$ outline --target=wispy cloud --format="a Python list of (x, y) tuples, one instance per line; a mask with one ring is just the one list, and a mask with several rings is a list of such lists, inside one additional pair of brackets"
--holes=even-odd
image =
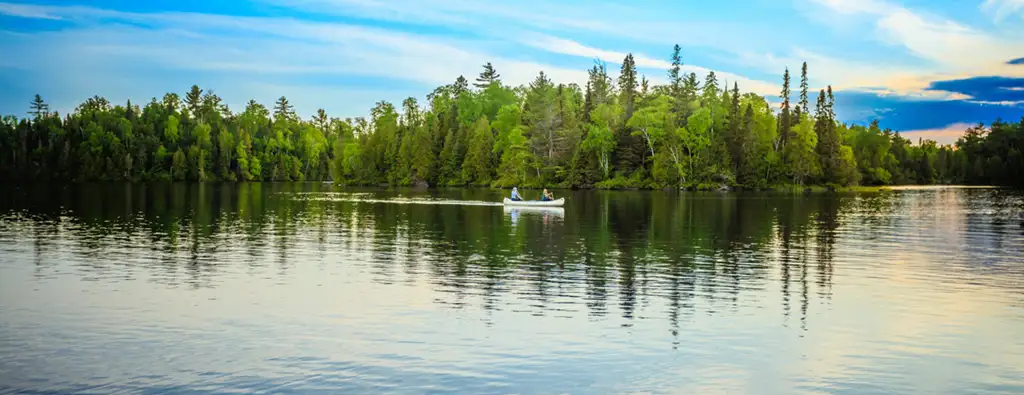
[(472, 28), (474, 33), (515, 34), (522, 30), (548, 32), (577, 32), (582, 31), (638, 38), (650, 36), (631, 28), (643, 17), (634, 8), (602, 2), (589, 2), (577, 5), (567, 3), (538, 1), (496, 1), (482, 2), (466, 0), (259, 0), (265, 3), (285, 8), (304, 10), (309, 12), (356, 17), (420, 25)]
[(981, 5), (981, 9), (992, 16), (996, 22), (1001, 22), (1014, 14), (1020, 14), (1021, 18), (1024, 19), (1024, 0), (987, 0)]
[[(400, 101), (406, 96), (420, 96), (460, 75), (473, 79), (483, 63), (491, 62), (509, 85), (527, 84), (542, 70), (558, 82), (584, 83), (592, 60), (607, 62), (613, 78), (628, 50), (642, 72), (654, 83), (665, 83), (672, 44), (683, 45), (683, 71), (703, 75), (714, 69), (722, 84), (737, 82), (742, 90), (771, 96), (779, 94), (782, 69), (787, 68), (798, 82), (800, 63), (807, 61), (814, 91), (829, 83), (843, 97), (857, 98), (848, 108), (836, 108), (848, 121), (877, 116), (903, 129), (932, 129), (955, 122), (1018, 114), (1022, 106), (1012, 84), (995, 93), (935, 82), (967, 80), (981, 76), (1024, 78), (1024, 67), (1012, 60), (1024, 54), (1024, 30), (1012, 27), (1023, 0), (988, 0), (977, 9), (1004, 23), (971, 27), (953, 13), (929, 13), (943, 8), (921, 1), (911, 8), (893, 0), (833, 0), (751, 1), (738, 10), (712, 2), (664, 2), (653, 0), (621, 5), (602, 1), (474, 0), (255, 0), (255, 13), (238, 10), (237, 14), (270, 14), (279, 16), (232, 16), (231, 6), (220, 8), (224, 14), (156, 11), (124, 11), (111, 0), (38, 4), (0, 2), (0, 16), (34, 20), (30, 23), (17, 22), (0, 29), (0, 51), (19, 55), (0, 57), (6, 96), (0, 96), (0, 104), (21, 111), (26, 97), (38, 90), (49, 100), (56, 97), (71, 103), (98, 93), (116, 101), (180, 90), (194, 83), (214, 89), (227, 100), (271, 100), (286, 93), (301, 112), (313, 111), (312, 105), (338, 109), (336, 115), (361, 115), (378, 100)], [(160, 9), (162, 5), (131, 7), (135, 10)]]
[[(951, 20), (928, 14), (914, 11), (905, 7), (880, 0), (812, 0), (842, 14), (865, 14), (874, 18), (875, 26), (882, 38), (891, 44), (900, 45), (920, 57), (935, 63), (940, 71), (972, 71), (980, 69), (996, 70), (1004, 64), (1006, 53), (1024, 53), (1024, 42), (1005, 35), (996, 35), (977, 30)], [(998, 0), (1004, 3), (1020, 3), (1024, 0)]]
[(919, 140), (933, 140), (940, 144), (952, 144), (964, 134), (967, 129), (976, 125), (968, 123), (955, 123), (939, 128), (927, 129), (906, 131), (901, 135), (916, 144)]
[[(0, 3), (0, 13), (16, 16), (58, 18), (88, 26), (101, 22), (139, 26), (143, 29), (125, 27), (85, 28), (55, 33), (39, 33), (38, 41), (72, 43), (77, 50), (110, 56), (132, 57), (186, 69), (267, 73), (307, 73), (365, 75), (404, 79), (430, 84), (447, 83), (459, 74), (473, 76), (484, 62), (490, 62), (498, 68), (505, 82), (515, 85), (528, 83), (541, 70), (559, 81), (582, 83), (587, 79), (584, 69), (568, 69), (534, 61), (505, 58), (488, 53), (485, 47), (491, 38), (458, 40), (442, 36), (430, 36), (350, 24), (308, 21), (290, 18), (249, 17), (175, 12), (136, 13), (77, 6), (26, 6)], [(369, 0), (301, 0), (293, 2), (266, 1), (272, 4), (314, 11), (333, 11), (341, 14), (409, 23), (486, 27), (483, 32), (514, 27), (540, 30), (579, 29), (610, 33), (622, 30), (598, 20), (551, 16), (567, 14), (556, 5), (540, 5), (549, 12), (532, 9), (527, 12), (520, 7), (460, 1), (388, 2)], [(552, 53), (602, 60), (619, 64), (627, 53), (585, 46), (575, 41), (521, 29), (514, 36), (518, 44)], [(752, 79), (717, 69), (720, 79), (740, 83), (743, 89), (763, 94), (777, 94), (777, 84)], [(638, 67), (666, 70), (670, 62), (635, 53)], [(687, 64), (683, 71), (705, 75), (711, 69)], [(514, 22), (512, 26), (491, 23), (495, 16)], [(661, 80), (663, 75), (653, 75), (651, 80)], [(183, 53), (193, 54), (187, 57), (177, 56)]]
[[(584, 45), (576, 41), (540, 34), (524, 36), (521, 40), (522, 44), (555, 53), (595, 59), (610, 63), (620, 64), (628, 53), (605, 50)], [(777, 95), (781, 87), (775, 83), (756, 80), (719, 70), (714, 70), (721, 84), (737, 82), (743, 90), (765, 95)], [(645, 68), (661, 70), (667, 70), (673, 66), (669, 61), (658, 59), (639, 53), (634, 53), (634, 60), (638, 68)], [(685, 64), (679, 68), (685, 73), (696, 73), (701, 79), (712, 70), (704, 67)], [(664, 82), (663, 73), (650, 77), (652, 81)]]
[[(669, 67), (668, 56), (672, 45), (679, 44), (690, 47), (703, 47), (732, 53), (731, 48), (746, 43), (759, 43), (759, 36), (744, 33), (743, 26), (726, 22), (679, 18), (658, 18), (647, 12), (639, 12), (639, 8), (603, 2), (565, 3), (538, 1), (505, 1), (481, 2), (462, 0), (261, 0), (269, 4), (312, 12), (430, 26), (441, 26), (447, 29), (459, 29), (487, 39), (510, 40), (526, 46), (558, 54), (598, 59), (611, 63), (620, 63), (625, 56), (626, 52), (587, 46), (574, 39), (567, 39), (562, 35), (582, 33), (601, 38), (627, 39), (662, 46), (664, 56), (652, 57), (634, 52), (638, 67), (665, 69)], [(778, 90), (778, 86), (742, 76), (738, 73), (715, 69), (717, 74), (729, 77), (730, 81), (739, 81), (759, 93)], [(687, 63), (685, 71), (704, 74), (713, 69)]]
[(46, 12), (44, 8), (31, 5), (14, 4), (6, 3), (0, 3), (0, 14), (17, 17), (58, 20), (61, 19), (59, 16), (53, 15)]
[[(492, 62), (500, 71), (505, 82), (514, 85), (529, 83), (541, 70), (559, 81), (583, 83), (587, 78), (585, 70), (564, 68), (527, 60), (502, 58), (479, 49), (480, 43), (442, 39), (369, 27), (336, 23), (310, 22), (286, 18), (247, 17), (173, 12), (151, 13), (133, 13), (84, 7), (40, 6), (12, 7), (8, 4), (0, 4), (0, 13), (13, 16), (58, 18), (75, 24), (72, 28), (11, 36), (0, 46), (5, 52), (24, 54), (17, 57), (7, 57), (2, 64), (7, 67), (29, 69), (45, 64), (62, 64), (59, 59), (87, 59), (79, 67), (94, 70), (115, 69), (124, 64), (136, 65), (123, 79), (155, 69), (188, 70), (210, 72), (244, 73), (252, 75), (329, 76), (363, 76), (405, 80), (429, 86), (450, 83), (460, 74), (473, 78), (483, 63)], [(105, 81), (87, 79), (76, 83), (94, 85), (97, 92)], [(429, 90), (425, 86), (418, 89), (424, 94)]]
[[(948, 19), (927, 13), (915, 11), (900, 5), (881, 0), (812, 0), (824, 7), (847, 17), (857, 15), (868, 17), (875, 29), (875, 36), (885, 44), (899, 46), (918, 58), (927, 62), (927, 65), (903, 65), (883, 66), (866, 64), (861, 67), (851, 67), (859, 62), (846, 60), (838, 61), (834, 70), (840, 70), (845, 74), (858, 76), (851, 79), (846, 77), (844, 86), (882, 93), (890, 93), (927, 99), (960, 100), (973, 98), (960, 92), (936, 90), (931, 83), (935, 81), (961, 79), (979, 75), (1018, 77), (1024, 76), (1024, 68), (1015, 68), (1006, 62), (1007, 53), (1024, 53), (1024, 37), (1014, 37), (1011, 31), (998, 34), (982, 31)], [(1009, 3), (1018, 3), (1024, 0), (988, 0), (993, 4), (1000, 3), (1003, 12), (1014, 7)]]

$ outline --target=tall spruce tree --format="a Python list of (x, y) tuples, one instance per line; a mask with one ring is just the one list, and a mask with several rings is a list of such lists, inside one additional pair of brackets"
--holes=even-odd
[(843, 183), (842, 176), (843, 171), (840, 152), (841, 142), (837, 133), (836, 126), (834, 120), (831, 116), (826, 92), (823, 88), (819, 93), (817, 101), (815, 116), (815, 129), (818, 139), (816, 149), (821, 167), (823, 180), (826, 183)]
[[(624, 110), (620, 125), (625, 125), (635, 112), (638, 87), (637, 71), (633, 55), (629, 53), (623, 61), (618, 81), (619, 95), (619, 102)], [(619, 134), (617, 155), (619, 168), (622, 172), (630, 174), (643, 167), (645, 158), (647, 154), (643, 140), (639, 137), (632, 134), (626, 126)]]
[(32, 102), (30, 102), (30, 107), (31, 111), (27, 112), (34, 117), (32, 118), (37, 120), (48, 115), (49, 113), (49, 105), (45, 103), (39, 94), (36, 94)]
[(629, 52), (622, 63), (620, 75), (618, 79), (618, 84), (620, 91), (620, 96), (621, 102), (625, 111), (625, 119), (629, 119), (632, 115), (635, 109), (635, 100), (637, 96), (638, 85), (637, 72), (633, 55)]
[(200, 112), (202, 104), (202, 96), (203, 90), (196, 85), (192, 85), (189, 92), (186, 93), (185, 100), (186, 108), (193, 116), (197, 116)]
[(468, 91), (469, 84), (464, 76), (460, 75), (457, 79), (453, 87), (453, 96), (456, 98), (460, 97), (464, 93)]
[(803, 61), (801, 72), (801, 84), (800, 103), (797, 109), (798, 120), (799, 119), (799, 115), (805, 113), (809, 114), (808, 99), (808, 90), (807, 63)]
[(683, 76), (681, 72), (682, 61), (680, 52), (681, 48), (677, 43), (673, 49), (671, 60), (671, 66), (668, 71), (668, 75), (669, 85), (668, 90), (670, 95), (673, 99), (673, 103), (672, 110), (678, 120), (682, 119), (683, 108), (685, 107), (683, 96)]
[(483, 66), (484, 70), (480, 74), (476, 80), (477, 81), (474, 86), (481, 89), (485, 88), (490, 85), (490, 84), (499, 80), (500, 76), (495, 70), (490, 62), (488, 62)]
[(274, 111), (274, 116), (275, 120), (288, 120), (293, 119), (294, 115), (294, 108), (289, 102), (285, 96), (281, 96), (275, 104)]
[(781, 107), (781, 113), (778, 123), (778, 127), (780, 143), (777, 149), (778, 151), (785, 152), (785, 146), (789, 136), (792, 125), (790, 103), (790, 75), (787, 67), (785, 70), (783, 78), (783, 87), (780, 95), (783, 101)]
[(673, 97), (677, 97), (680, 93), (682, 86), (682, 81), (683, 77), (681, 73), (681, 68), (682, 62), (680, 53), (681, 49), (680, 45), (676, 44), (673, 49), (673, 53), (671, 59), (671, 66), (668, 72), (670, 91)]

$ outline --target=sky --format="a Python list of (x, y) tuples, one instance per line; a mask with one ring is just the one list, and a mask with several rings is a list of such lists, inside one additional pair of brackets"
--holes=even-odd
[(626, 53), (633, 53), (639, 71), (655, 83), (664, 83), (673, 45), (681, 45), (684, 70), (702, 76), (714, 69), (719, 79), (777, 102), (784, 69), (789, 68), (798, 85), (801, 62), (808, 62), (810, 88), (816, 92), (830, 84), (836, 93), (836, 112), (841, 121), (863, 125), (874, 119), (916, 141), (919, 136), (950, 144), (969, 125), (1024, 118), (1024, 0), (727, 0), (716, 2), (697, 0), (578, 1), (367, 0), (137, 1), (121, 0), (0, 2), (0, 113), (25, 116), (30, 99), (38, 93), (56, 110), (66, 113), (94, 94), (115, 102), (144, 103), (169, 91), (183, 95), (193, 83), (216, 93), (236, 112), (251, 98), (269, 106), (283, 94), (307, 118), (319, 107), (338, 118), (364, 116), (381, 99), (397, 104), (410, 95), (421, 100), (437, 86), (453, 82), (461, 74), (473, 80), (487, 61), (492, 63), (507, 85), (526, 84), (542, 70), (557, 82), (585, 84), (587, 70), (597, 61), (605, 62), (614, 78)]

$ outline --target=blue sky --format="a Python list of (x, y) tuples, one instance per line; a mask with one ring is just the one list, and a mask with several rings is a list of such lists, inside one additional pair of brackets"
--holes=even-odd
[(844, 121), (863, 124), (877, 117), (887, 127), (949, 143), (968, 124), (1024, 117), (1024, 0), (760, 0), (711, 2), (701, 0), (610, 2), (605, 1), (335, 0), (173, 1), (71, 0), (0, 3), (0, 113), (24, 115), (31, 96), (38, 93), (63, 113), (94, 94), (116, 101), (144, 102), (170, 91), (184, 93), (193, 83), (214, 91), (237, 111), (251, 98), (268, 105), (285, 94), (303, 117), (322, 107), (335, 117), (364, 116), (379, 99), (397, 103), (409, 96), (422, 98), (436, 86), (453, 81), (459, 74), (474, 78), (483, 63), (492, 61), (507, 84), (525, 84), (542, 69), (558, 81), (582, 83), (595, 59), (604, 60), (615, 73), (626, 51), (634, 54), (640, 71), (655, 82), (664, 81), (672, 46), (680, 43), (686, 70), (702, 76), (710, 69), (744, 89), (777, 99), (784, 67), (797, 74), (802, 61), (807, 61), (813, 90), (831, 84), (837, 93), (837, 115)]

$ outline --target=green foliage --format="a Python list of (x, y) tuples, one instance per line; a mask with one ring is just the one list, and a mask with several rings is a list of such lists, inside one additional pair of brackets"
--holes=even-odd
[(556, 83), (542, 72), (528, 85), (515, 87), (503, 84), (493, 66), (487, 65), (472, 86), (464, 76), (429, 93), (425, 109), (410, 97), (398, 107), (386, 101), (377, 102), (367, 118), (333, 119), (322, 109), (302, 120), (288, 100), (282, 96), (269, 108), (250, 99), (241, 113), (232, 113), (217, 95), (193, 85), (183, 96), (170, 92), (142, 107), (130, 103), (115, 105), (98, 95), (87, 99), (63, 118), (37, 95), (28, 102), (27, 117), (4, 116), (0, 125), (0, 180), (129, 181), (175, 180), (180, 181), (330, 181), (352, 185), (455, 185), (600, 187), (605, 188), (717, 188), (726, 185), (756, 188), (789, 185), (799, 189), (808, 184), (833, 186), (950, 183), (1016, 185), (1024, 184), (1024, 119), (1017, 123), (998, 121), (968, 129), (952, 148), (926, 140), (913, 142), (875, 122), (868, 126), (842, 124), (836, 120), (831, 88), (819, 92), (815, 110), (808, 108), (807, 65), (801, 67), (799, 103), (790, 109), (789, 69), (784, 71), (781, 109), (776, 113), (763, 96), (741, 92), (738, 84), (723, 89), (713, 71), (699, 85), (697, 75), (682, 73), (681, 48), (675, 47), (666, 86), (650, 86), (646, 77), (639, 75), (632, 55), (627, 55), (617, 81), (610, 78), (603, 63), (591, 67), (585, 87)]
[(492, 159), (491, 155), (493, 148), (493, 136), (488, 122), (486, 117), (482, 117), (474, 124), (472, 132), (467, 154), (462, 165), (462, 179), (472, 185), (489, 185), (492, 180)]
[(613, 124), (618, 117), (619, 119), (620, 108), (612, 104), (605, 103), (600, 105), (591, 112), (590, 117), (591, 121), (588, 127), (586, 139), (583, 142), (582, 148), (596, 155), (604, 178), (608, 178), (611, 171), (611, 166), (610, 157), (616, 146), (616, 139), (612, 130)]
[(786, 166), (793, 182), (798, 185), (803, 185), (805, 181), (818, 175), (820, 171), (820, 166), (815, 150), (817, 146), (817, 136), (814, 130), (814, 124), (810, 119), (807, 114), (801, 114), (799, 122), (792, 131), (792, 136), (785, 148)]

